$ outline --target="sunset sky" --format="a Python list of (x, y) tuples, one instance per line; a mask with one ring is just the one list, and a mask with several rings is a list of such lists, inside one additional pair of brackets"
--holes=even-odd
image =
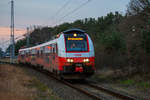
[[(0, 48), (3, 48), (4, 51), (8, 46), (10, 43), (9, 38), (10, 40), (10, 28), (8, 27), (2, 27), (1, 25), (0, 30)], [(16, 28), (15, 31), (15, 37), (19, 37), (22, 36), (23, 33), (26, 33), (26, 30), (24, 29), (20, 29)]]
[[(112, 12), (118, 11), (123, 14), (125, 14), (126, 10), (126, 7), (130, 0), (89, 0), (89, 2), (85, 5), (80, 8), (79, 6), (88, 1), (88, 0), (14, 0), (15, 6), (15, 29), (16, 27), (15, 35), (16, 37), (21, 35), (25, 33), (26, 31), (26, 27), (33, 26), (33, 25), (50, 26), (54, 26), (64, 22), (70, 22), (80, 19), (91, 17), (96, 18), (101, 16), (105, 16), (107, 13)], [(0, 0), (0, 48), (3, 48), (3, 50), (7, 47), (9, 43), (2, 43), (4, 42), (8, 40), (9, 40), (10, 36), (10, 28), (9, 30), (10, 22), (10, 1), (12, 0)], [(74, 9), (79, 9), (72, 13), (71, 13)], [(64, 18), (62, 17), (66, 15), (66, 17)]]

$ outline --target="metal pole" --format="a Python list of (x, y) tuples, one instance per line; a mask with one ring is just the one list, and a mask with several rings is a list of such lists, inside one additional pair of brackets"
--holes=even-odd
[(29, 47), (29, 27), (27, 27), (27, 31), (26, 38), (27, 39), (26, 42), (26, 46)]
[(11, 3), (11, 27), (10, 25), (11, 31), (11, 39), (10, 43), (11, 41), (10, 45), (11, 45), (10, 49), (10, 53), (11, 57), (10, 56), (12, 64), (13, 62), (14, 57), (15, 59), (15, 47), (14, 34), (14, 1), (12, 0)]

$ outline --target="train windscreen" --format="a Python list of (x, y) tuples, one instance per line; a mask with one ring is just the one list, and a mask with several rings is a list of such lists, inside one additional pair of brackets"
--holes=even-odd
[(88, 51), (87, 40), (86, 35), (84, 34), (70, 33), (71, 34), (67, 34), (63, 35), (65, 36), (66, 48), (67, 53), (69, 50), (69, 52), (72, 51), (74, 52), (75, 51), (79, 52)]

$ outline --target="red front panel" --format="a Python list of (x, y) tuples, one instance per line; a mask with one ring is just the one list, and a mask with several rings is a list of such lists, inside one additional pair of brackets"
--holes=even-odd
[[(92, 67), (95, 71), (95, 66), (94, 68), (95, 64), (95, 57), (68, 57), (71, 59), (73, 59), (73, 63), (83, 63), (87, 66), (92, 66)], [(59, 70), (63, 70), (63, 66), (70, 66), (72, 63), (67, 62), (67, 60), (68, 58), (62, 57), (58, 57), (58, 62), (59, 60), (58, 67), (59, 65)], [(89, 59), (89, 62), (86, 62), (86, 63), (82, 61), (85, 59), (89, 58), (87, 59)]]

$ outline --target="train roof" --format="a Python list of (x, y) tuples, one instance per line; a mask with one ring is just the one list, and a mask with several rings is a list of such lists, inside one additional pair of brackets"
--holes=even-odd
[(20, 49), (19, 51), (30, 50), (41, 47), (48, 45), (52, 43), (54, 43), (58, 40), (56, 39), (52, 40), (51, 40), (45, 43), (39, 44), (39, 45), (27, 48)]
[(85, 33), (85, 31), (77, 28), (71, 28), (73, 29), (69, 29), (65, 31), (62, 32), (65, 33), (76, 32)]

